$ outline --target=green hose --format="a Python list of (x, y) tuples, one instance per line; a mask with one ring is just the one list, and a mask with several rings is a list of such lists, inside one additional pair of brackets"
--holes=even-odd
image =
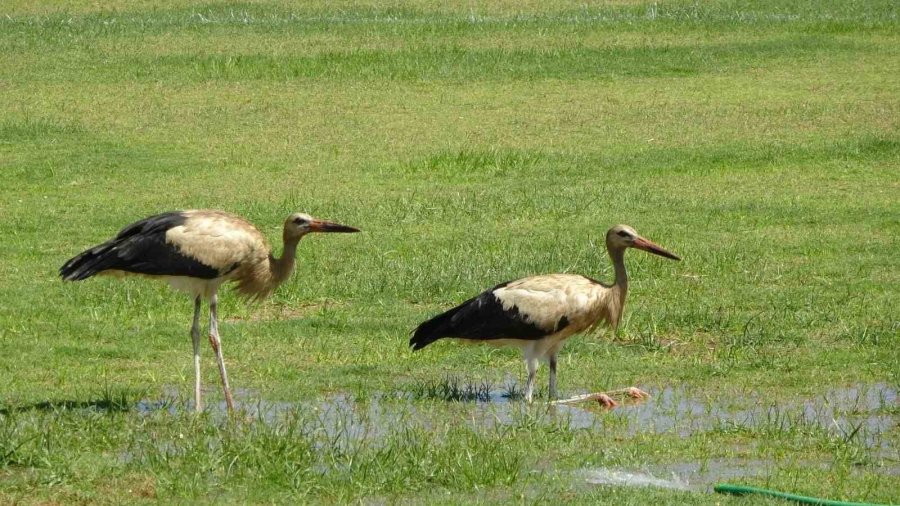
[(816, 498), (786, 493), (759, 488), (754, 487), (725, 484), (719, 484), (714, 487), (714, 491), (718, 493), (738, 495), (757, 494), (775, 497), (796, 502), (801, 504), (805, 504), (819, 506), (880, 506), (876, 504), (866, 503), (848, 502)]

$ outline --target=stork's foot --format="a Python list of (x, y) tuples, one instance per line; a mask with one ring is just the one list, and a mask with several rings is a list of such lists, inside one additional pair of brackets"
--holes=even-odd
[(626, 394), (632, 398), (640, 400), (644, 400), (650, 398), (650, 394), (646, 392), (635, 387), (629, 387), (624, 389)]
[(574, 396), (570, 398), (552, 401), (551, 399), (551, 404), (570, 404), (588, 401), (596, 401), (602, 406), (606, 408), (613, 408), (619, 406), (618, 402), (614, 400), (611, 396), (621, 396), (626, 395), (634, 399), (641, 400), (649, 398), (649, 394), (635, 387), (628, 387), (630, 388)]
[(634, 399), (640, 400), (644, 400), (650, 398), (650, 394), (644, 391), (632, 386), (626, 388), (608, 391), (607, 390), (606, 394), (614, 396), (627, 396)]
[(617, 407), (619, 404), (608, 395), (604, 393), (599, 393), (596, 397), (597, 402), (604, 408), (611, 409)]
[(596, 397), (597, 401), (605, 408), (613, 408), (618, 406), (619, 404), (610, 397), (609, 394), (624, 394), (631, 398), (638, 400), (644, 400), (650, 398), (650, 394), (635, 387), (629, 387), (620, 390), (612, 391), (605, 393), (599, 393)]
[(618, 406), (619, 404), (606, 393), (598, 392), (599, 393), (594, 393), (579, 395), (565, 399), (551, 401), (550, 404), (572, 404), (580, 402), (592, 401), (596, 401), (605, 408), (613, 408)]

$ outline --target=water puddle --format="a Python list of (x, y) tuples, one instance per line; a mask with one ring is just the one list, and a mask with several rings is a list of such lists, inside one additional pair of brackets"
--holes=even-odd
[[(253, 391), (235, 390), (236, 407), (243, 417), (265, 423), (275, 423), (289, 416), (313, 417), (326, 435), (353, 438), (371, 438), (404, 426), (427, 427), (439, 423), (444, 424), (448, 418), (464, 419), (476, 429), (516, 424), (526, 420), (530, 423), (561, 424), (570, 429), (598, 429), (621, 430), (630, 435), (641, 433), (689, 435), (716, 430), (787, 431), (812, 427), (826, 430), (875, 450), (892, 451), (889, 440), (881, 435), (897, 431), (899, 422), (897, 390), (883, 383), (832, 389), (813, 398), (790, 401), (779, 405), (751, 393), (742, 397), (722, 399), (683, 387), (645, 388), (651, 395), (650, 400), (625, 402), (618, 408), (606, 410), (591, 402), (573, 405), (548, 405), (541, 403), (529, 406), (516, 397), (514, 385), (504, 390), (491, 390), (486, 387), (471, 388), (473, 394), (465, 400), (456, 402), (418, 396), (402, 392), (375, 395), (362, 400), (344, 393), (314, 401), (297, 403), (266, 400)], [(141, 400), (135, 407), (142, 414), (166, 411), (172, 414), (192, 411), (194, 402), (179, 398), (177, 389), (169, 388), (161, 400)], [(206, 412), (215, 419), (223, 420), (228, 416), (224, 402), (206, 405)]]
[(882, 439), (881, 435), (895, 429), (900, 419), (896, 413), (897, 401), (897, 389), (881, 384), (859, 385), (829, 390), (811, 399), (799, 399), (778, 405), (753, 393), (741, 397), (724, 400), (680, 387), (651, 391), (651, 400), (610, 411), (606, 420), (616, 420), (627, 427), (629, 432), (675, 433), (681, 436), (718, 429), (751, 428), (762, 428), (775, 431), (787, 431), (808, 426), (817, 426), (843, 435), (857, 437), (868, 447), (878, 446)]
[[(739, 397), (717, 398), (685, 387), (647, 388), (652, 397), (645, 401), (625, 401), (619, 408), (604, 410), (595, 402), (566, 405), (541, 406), (546, 422), (565, 422), (570, 429), (603, 428), (624, 430), (629, 435), (644, 433), (662, 434), (671, 433), (684, 437), (715, 430), (744, 430), (782, 432), (813, 427), (826, 430), (849, 440), (853, 439), (869, 448), (889, 451), (889, 443), (882, 435), (897, 430), (900, 423), (897, 390), (883, 383), (832, 389), (816, 397), (777, 404), (752, 393)], [(521, 402), (510, 400), (504, 392), (492, 391), (488, 399), (474, 402), (468, 416), (476, 426), (510, 425), (522, 419), (523, 410), (535, 414), (535, 407), (529, 408)]]
[[(594, 402), (570, 405), (525, 404), (514, 384), (497, 391), (486, 385), (452, 385), (435, 390), (380, 393), (363, 399), (344, 393), (300, 403), (267, 400), (254, 391), (238, 390), (234, 392), (237, 412), (246, 420), (268, 424), (301, 421), (305, 430), (322, 444), (352, 448), (360, 442), (376, 444), (406, 428), (435, 433), (457, 423), (464, 423), (475, 429), (517, 425), (555, 425), (563, 429), (583, 429), (631, 434), (675, 434), (685, 437), (698, 433), (720, 430), (745, 430), (755, 437), (764, 438), (768, 432), (823, 430), (866, 447), (871, 455), (886, 457), (878, 472), (887, 475), (900, 475), (895, 436), (900, 418), (897, 389), (884, 384), (858, 385), (828, 390), (818, 396), (776, 404), (753, 393), (737, 397), (725, 397), (681, 387), (645, 388), (652, 396), (648, 401), (625, 401), (617, 408), (607, 411)], [(735, 457), (647, 466), (641, 469), (589, 468), (575, 472), (576, 481), (584, 485), (654, 487), (678, 490), (710, 490), (715, 483), (749, 477), (767, 476), (778, 470), (778, 464), (770, 460), (754, 460)], [(167, 388), (162, 400), (142, 400), (136, 404), (137, 413), (148, 416), (161, 412), (173, 415), (192, 412), (193, 402), (180, 397), (177, 388)], [(223, 421), (229, 417), (223, 401), (206, 405), (205, 414), (214, 420)], [(819, 462), (807, 462), (802, 467), (824, 466)], [(217, 393), (211, 388), (207, 398)]]
[[(269, 423), (275, 422), (282, 414), (293, 412), (297, 409), (298, 404), (284, 401), (272, 401), (261, 398), (258, 393), (244, 389), (236, 389), (232, 391), (235, 402), (235, 409), (245, 417)], [(148, 415), (163, 411), (173, 415), (181, 413), (192, 413), (194, 409), (194, 399), (186, 399), (181, 397), (177, 388), (170, 386), (166, 386), (161, 400), (145, 399), (136, 402), (135, 409), (139, 414)], [(208, 400), (211, 396), (212, 391), (204, 389), (203, 395), (205, 404), (203, 410), (217, 420), (223, 420), (227, 418), (227, 406), (224, 400), (212, 402)]]

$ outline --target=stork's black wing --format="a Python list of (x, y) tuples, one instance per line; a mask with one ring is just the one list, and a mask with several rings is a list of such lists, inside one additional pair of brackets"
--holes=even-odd
[(82, 280), (106, 270), (117, 270), (134, 273), (152, 275), (186, 276), (207, 279), (212, 279), (220, 275), (219, 271), (179, 252), (177, 246), (166, 242), (166, 232), (170, 229), (184, 224), (186, 217), (182, 212), (169, 212), (146, 218), (127, 226), (118, 233), (115, 238), (87, 250), (67, 261), (59, 270), (60, 276), (66, 280)]
[(416, 351), (443, 337), (461, 338), (479, 340), (511, 339), (536, 340), (553, 333), (557, 329), (546, 329), (528, 321), (515, 305), (506, 310), (494, 292), (509, 283), (504, 283), (494, 287), (467, 301), (419, 325), (410, 340), (410, 345)]

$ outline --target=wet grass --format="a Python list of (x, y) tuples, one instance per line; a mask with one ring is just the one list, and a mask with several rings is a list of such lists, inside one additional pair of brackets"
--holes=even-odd
[(479, 401), (486, 402), (491, 400), (492, 385), (486, 382), (476, 383), (471, 383), (454, 376), (448, 376), (443, 379), (429, 379), (411, 384), (407, 391), (415, 399), (426, 399), (444, 401)]
[[(592, 489), (600, 469), (639, 486), (647, 476), (668, 480), (675, 488), (695, 494), (708, 491), (716, 477), (776, 481), (814, 469), (851, 482), (831, 484), (837, 494), (852, 489), (858, 496), (877, 497), (884, 478), (897, 475), (897, 456), (879, 450), (892, 436), (879, 433), (871, 442), (837, 431), (790, 408), (768, 408), (760, 418), (745, 417), (738, 425), (709, 430), (659, 430), (655, 416), (666, 418), (666, 405), (634, 427), (621, 425), (600, 409), (578, 408), (579, 413), (517, 403), (485, 403), (480, 418), (467, 415), (461, 404), (422, 403), (422, 399), (379, 397), (349, 399), (342, 395), (322, 402), (277, 406), (277, 417), (244, 411), (253, 405), (241, 403), (239, 417), (224, 418), (224, 406), (198, 416), (177, 401), (129, 411), (110, 406), (60, 404), (8, 412), (0, 420), (3, 464), (13, 477), (25, 469), (33, 470), (6, 484), (13, 499), (37, 486), (58, 485), (63, 491), (59, 499), (94, 501), (94, 488), (110, 481), (116, 486), (141, 487), (133, 499), (175, 497), (197, 500), (220, 493), (239, 494), (246, 499), (313, 499), (343, 502), (371, 496), (413, 499), (438, 488), (450, 501), (477, 489), (493, 490), (499, 501), (524, 496), (535, 500), (566, 488), (579, 491), (573, 500), (596, 499), (608, 491)], [(677, 421), (685, 426), (710, 423), (706, 415), (694, 411)], [(834, 417), (846, 416), (850, 403), (843, 403), (833, 411)], [(632, 498), (653, 497), (653, 490), (638, 490)], [(140, 405), (136, 397), (129, 397), (130, 406)], [(884, 392), (896, 399), (896, 389)], [(628, 418), (627, 407), (618, 414)], [(693, 496), (676, 495), (683, 501)]]
[[(898, 172), (900, 168), (898, 10), (894, 2), (615, 2), (592, 6), (560, 1), (490, 4), (226, 2), (12, 2), (0, 7), (0, 215), (0, 503), (234, 502), (357, 502), (500, 503), (551, 500), (575, 503), (774, 503), (762, 499), (713, 497), (705, 484), (682, 491), (590, 485), (580, 470), (613, 469), (665, 478), (670, 470), (715, 480), (715, 469), (754, 468), (739, 478), (749, 484), (851, 501), (898, 502), (897, 375), (900, 367)], [(212, 354), (203, 354), (209, 413), (190, 415), (190, 301), (157, 283), (103, 279), (63, 285), (55, 273), (64, 260), (141, 217), (171, 208), (223, 208), (250, 217), (276, 244), (283, 216), (297, 209), (360, 227), (363, 235), (304, 239), (296, 276), (263, 305), (247, 305), (226, 293), (220, 303), (225, 356), (248, 411), (234, 421), (221, 416)], [(553, 409), (520, 403), (523, 367), (516, 351), (439, 343), (413, 355), (405, 344), (417, 322), (498, 282), (540, 272), (577, 272), (606, 280), (612, 275), (600, 243), (606, 227), (623, 221), (685, 258), (678, 264), (631, 252), (627, 258), (631, 280), (628, 310), (621, 329), (572, 339), (561, 353), (559, 385), (563, 395), (636, 385), (658, 394), (648, 402), (607, 414), (589, 406)]]

